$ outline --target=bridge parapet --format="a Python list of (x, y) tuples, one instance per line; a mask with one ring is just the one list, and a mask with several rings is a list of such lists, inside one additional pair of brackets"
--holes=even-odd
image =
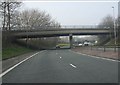
[(55, 27), (57, 26), (47, 26), (33, 27), (12, 27), (11, 30), (41, 30), (54, 29), (101, 29), (99, 28), (105, 29), (109, 29), (111, 27), (99, 26), (98, 28), (98, 25), (63, 25), (59, 26)]
[(96, 28), (95, 29), (99, 27), (96, 25), (62, 25), (61, 28), (66, 28), (64, 29), (70, 28), (79, 29), (80, 28), (85, 29), (83, 28), (88, 29), (91, 28), (89, 29), (94, 28), (92, 29)]
[(91, 28), (76, 28), (78, 29), (72, 28), (58, 28), (60, 29), (52, 28), (49, 28), (45, 29), (27, 29), (13, 30), (6, 30), (13, 33), (16, 32), (14, 33), (21, 32), (31, 32), (44, 31), (65, 31), (72, 30), (70, 31), (79, 30), (79, 31), (82, 30), (87, 30), (85, 31), (94, 30), (105, 30), (110, 31), (110, 29), (102, 28), (93, 28), (95, 29)]

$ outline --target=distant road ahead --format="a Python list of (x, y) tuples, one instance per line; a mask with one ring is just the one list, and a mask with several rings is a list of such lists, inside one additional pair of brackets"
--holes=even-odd
[(77, 54), (69, 50), (48, 50), (46, 51), (40, 52), (40, 53), (33, 57), (21, 64), (17, 67), (5, 75), (3, 77), (3, 83), (117, 83), (118, 81), (118, 62), (116, 61), (112, 61), (100, 59), (94, 58), (88, 56)]

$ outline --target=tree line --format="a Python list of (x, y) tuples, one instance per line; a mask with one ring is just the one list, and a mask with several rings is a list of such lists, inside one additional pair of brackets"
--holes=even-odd
[[(53, 28), (53, 27), (58, 29), (58, 28), (62, 27), (59, 25), (61, 24), (56, 21), (57, 20), (52, 19), (52, 16), (45, 11), (43, 11), (35, 9), (26, 9), (21, 11), (20, 9), (19, 11), (20, 6), (21, 8), (23, 4), (22, 2), (18, 2), (17, 0), (13, 0), (11, 1), (7, 0), (4, 2), (0, 2), (0, 14), (2, 17), (2, 29), (3, 31), (16, 30), (25, 30), (38, 29), (42, 29)], [(42, 48), (40, 47), (41, 45), (39, 44), (44, 42), (45, 45), (42, 47), (49, 47), (47, 46), (51, 47), (56, 45), (59, 38), (58, 37), (54, 37), (52, 38), (45, 38), (47, 39), (41, 38), (29, 39), (23, 40), (25, 39), (21, 40), (24, 42), (25, 40), (27, 45), (28, 43), (28, 42), (34, 46), (34, 44), (39, 43), (38, 44), (37, 48)], [(12, 41), (12, 39), (9, 39), (9, 34), (3, 34), (2, 38), (3, 42), (3, 49), (7, 45), (9, 46), (8, 42), (9, 43), (13, 42)], [(18, 39), (17, 41), (19, 41)], [(49, 40), (49, 44), (48, 42)], [(34, 40), (34, 43), (33, 42)]]
[[(118, 38), (118, 23), (119, 25), (118, 17), (114, 19), (114, 17), (110, 15), (108, 15), (104, 17), (98, 25), (99, 28), (106, 28), (110, 30), (110, 34), (108, 35), (100, 35), (98, 36), (100, 41), (102, 42), (106, 42), (105, 43), (113, 39), (114, 39), (115, 35), (114, 34), (114, 25), (115, 25), (116, 33), (116, 37)], [(115, 22), (115, 24), (113, 23)], [(114, 21), (114, 20), (115, 20), (115, 21)], [(117, 40), (118, 40), (118, 39), (117, 39)]]
[(20, 11), (18, 10), (20, 6), (21, 7), (23, 3), (22, 2), (18, 2), (14, 0), (15, 1), (10, 2), (12, 1), (0, 2), (0, 11), (2, 18), (2, 30), (16, 30), (31, 29), (45, 29), (49, 27), (60, 28), (60, 23), (59, 23), (53, 19), (52, 18), (47, 12), (38, 10), (36, 9), (32, 9)]

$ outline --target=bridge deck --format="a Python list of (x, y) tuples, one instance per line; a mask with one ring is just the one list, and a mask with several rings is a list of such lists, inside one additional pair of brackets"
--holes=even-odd
[(70, 28), (72, 29), (47, 29), (33, 30), (13, 30), (8, 32), (12, 33), (13, 36), (17, 38), (24, 38), (29, 37), (30, 38), (43, 37), (47, 37), (62, 36), (69, 36), (69, 34), (78, 35), (97, 35), (106, 34), (110, 34), (111, 31), (108, 29), (103, 29), (101, 28), (97, 29), (93, 28), (95, 29), (89, 29), (91, 28), (87, 29), (83, 28), (85, 29), (76, 29)]

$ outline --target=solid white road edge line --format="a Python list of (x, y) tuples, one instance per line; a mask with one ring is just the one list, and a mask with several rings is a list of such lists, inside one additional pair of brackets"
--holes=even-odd
[(94, 56), (90, 55), (77, 52), (76, 52), (69, 50), (69, 51), (79, 54), (92, 57), (92, 58), (96, 58), (105, 60), (117, 62), (120, 62), (120, 61), (112, 59), (99, 57), (98, 56)]
[[(21, 64), (27, 60), (31, 58), (41, 52), (36, 52), (38, 53), (36, 53), (25, 59), (16, 64), (2, 73), (1, 72), (0, 77), (4, 76), (6, 74), (16, 67)], [(44, 51), (40, 51), (42, 52)]]
[(75, 65), (71, 64), (70, 64), (72, 67), (77, 68)]

